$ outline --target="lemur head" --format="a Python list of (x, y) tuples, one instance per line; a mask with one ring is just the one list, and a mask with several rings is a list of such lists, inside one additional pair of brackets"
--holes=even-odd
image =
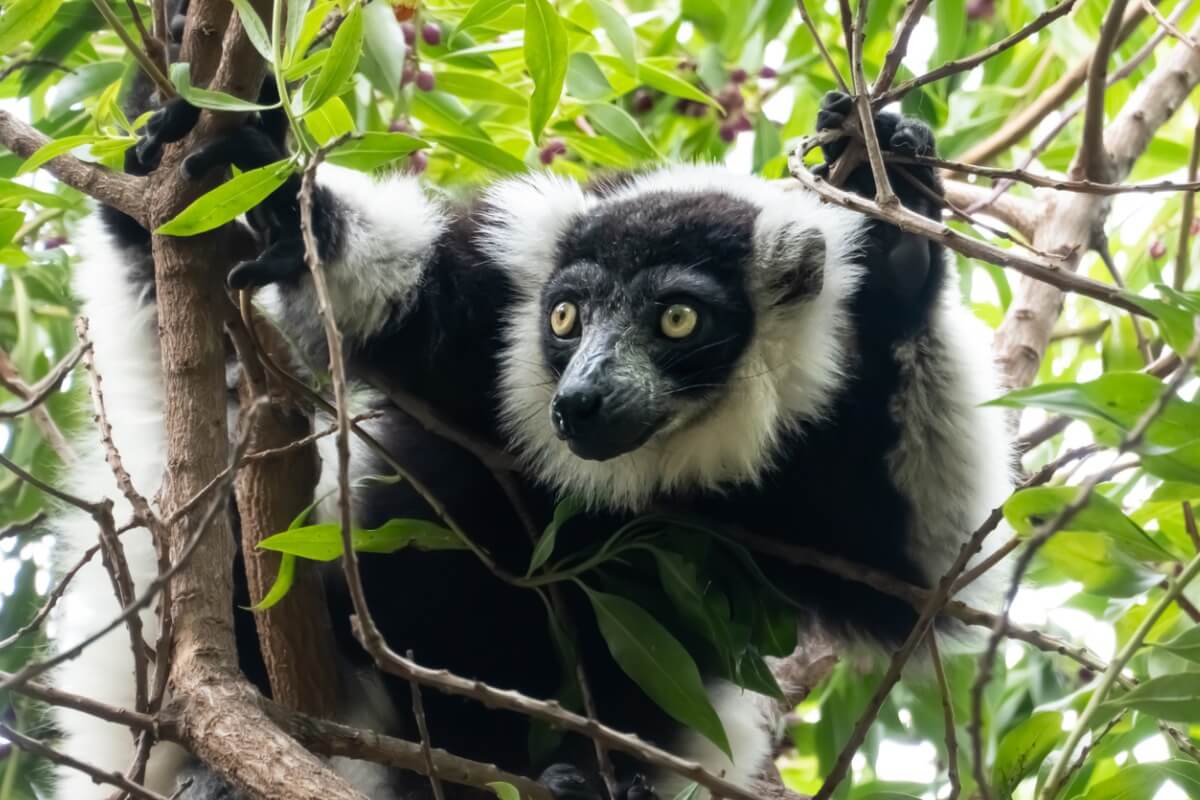
[(809, 194), (713, 168), (692, 167), (647, 174), (600, 193), (545, 177), (501, 185), (490, 196), (495, 219), (489, 237), (516, 276), (522, 296), (509, 321), (502, 388), (505, 420), (515, 447), (544, 481), (601, 506), (638, 509), (659, 491), (711, 488), (759, 477), (768, 469), (782, 434), (826, 411), (841, 380), (846, 326), (844, 304), (858, 277), (851, 259), (861, 218), (823, 205)]

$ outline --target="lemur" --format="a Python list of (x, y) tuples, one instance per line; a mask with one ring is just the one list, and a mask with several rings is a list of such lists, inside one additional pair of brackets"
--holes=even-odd
[[(854, 561), (925, 587), (944, 573), (968, 535), (1011, 490), (1010, 448), (1003, 417), (981, 404), (995, 394), (987, 340), (959, 299), (952, 263), (941, 245), (832, 204), (793, 184), (742, 175), (714, 165), (667, 166), (585, 185), (546, 171), (496, 181), (466, 199), (448, 199), (409, 174), (368, 175), (322, 164), (313, 203), (314, 227), (351, 378), (390, 386), (422, 399), (451, 425), (511, 455), (528, 513), (544, 526), (559, 500), (574, 498), (583, 509), (557, 548), (586, 548), (640, 513), (665, 508)], [(556, 696), (564, 675), (538, 594), (500, 581), (468, 550), (359, 555), (368, 603), (393, 650), (414, 652), (419, 662), (543, 699)], [(96, 364), (105, 381), (116, 441), (139, 488), (153, 496), (164, 472), (161, 387), (149, 233), (113, 209), (101, 209), (88, 223), (74, 282), (93, 333)], [(729, 737), (733, 757), (671, 719), (613, 661), (586, 600), (566, 586), (579, 651), (601, 720), (691, 758), (739, 785), (748, 783), (770, 757), (771, 743), (754, 698), (712, 665), (701, 664), (710, 697)], [(390, 453), (425, 483), (478, 546), (515, 574), (525, 570), (533, 546), (508, 497), (478, 458), (402, 413), (383, 393), (370, 401), (382, 416), (368, 424)], [(571, 735), (537, 759), (530, 755), (528, 719), (430, 690), (424, 694), (433, 745), (541, 779), (559, 800), (598, 800), (605, 796), (588, 742)], [(246, 217), (265, 245), (255, 259), (232, 265), (226, 280), (232, 289), (261, 288), (301, 361), (325, 367), (328, 356), (300, 234), (297, 176)], [(797, 624), (886, 648), (906, 636), (916, 617), (913, 609), (858, 582), (760, 557), (756, 568), (794, 604)], [(328, 572), (327, 591), (345, 670), (343, 719), (386, 733), (413, 737), (407, 684), (376, 673), (349, 630), (351, 607), (338, 571)], [(121, 706), (133, 703), (132, 659), (122, 633), (113, 632), (55, 674), (58, 687)], [(199, 147), (181, 163), (186, 176), (263, 166), (285, 156), (278, 125), (255, 117), (244, 126)], [(118, 611), (102, 566), (82, 570), (64, 597), (58, 644), (68, 647)], [(133, 750), (125, 730), (64, 709), (58, 713), (66, 752), (112, 771), (126, 768)], [(371, 529), (393, 518), (439, 519), (409, 484), (355, 481), (354, 524)], [(239, 797), (174, 746), (159, 744), (150, 763), (149, 787), (169, 794), (182, 773), (194, 779), (184, 798)], [(152, 117), (126, 168), (145, 173), (155, 168), (162, 145), (185, 137), (199, 112), (174, 100)], [(367, 796), (379, 800), (428, 798), (426, 779), (342, 759), (336, 766)], [(884, 149), (905, 154), (932, 154), (933, 133), (917, 120), (882, 111), (874, 121)], [(673, 797), (679, 780), (618, 760), (621, 800)], [(121, 500), (99, 447), (70, 471), (77, 493)], [(63, 511), (55, 522), (64, 559), (96, 542), (96, 530), (87, 516)], [(136, 529), (122, 537), (136, 584), (143, 588), (158, 569), (148, 532)], [(940, 206), (898, 173), (891, 180), (904, 206), (935, 218)], [(853, 100), (836, 92), (823, 100), (817, 128), (840, 129)], [(56, 797), (73, 800), (102, 796), (88, 778), (63, 773)], [(239, 645), (247, 674), (257, 675), (257, 643), (241, 609)], [(351, 467), (355, 478), (388, 472), (370, 450), (355, 449)], [(863, 195), (874, 193), (868, 164), (853, 170), (847, 186)], [(320, 492), (334, 485), (335, 460), (326, 446)], [(913, 166), (909, 174), (937, 192), (933, 171)], [(487, 792), (449, 786), (451, 797), (485, 797)], [(835, 141), (824, 153), (835, 162), (844, 145)], [(143, 622), (153, 638), (157, 620), (148, 612)]]

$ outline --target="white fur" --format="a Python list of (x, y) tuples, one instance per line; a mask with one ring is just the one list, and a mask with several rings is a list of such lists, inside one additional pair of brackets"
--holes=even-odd
[[(729, 682), (721, 680), (712, 682), (707, 688), (708, 697), (722, 722), (733, 754), (732, 760), (707, 738), (691, 730), (682, 730), (670, 749), (680, 757), (699, 763), (710, 773), (720, 775), (736, 785), (746, 786), (760, 774), (772, 754), (772, 736), (763, 708), (772, 701), (762, 695), (743, 689)], [(651, 782), (661, 798), (675, 798), (690, 782), (667, 771), (657, 771)]]
[[(683, 488), (717, 490), (734, 482), (757, 481), (770, 467), (783, 434), (793, 426), (824, 414), (844, 379), (845, 348), (849, 332), (848, 300), (859, 281), (861, 270), (854, 260), (864, 219), (853, 212), (823, 204), (815, 195), (714, 167), (692, 166), (669, 168), (643, 176), (607, 199), (587, 199), (575, 185), (544, 176), (519, 179), (499, 185), (489, 196), (502, 208), (486, 236), (502, 265), (516, 273), (520, 295), (507, 320), (501, 382), (502, 413), (509, 436), (531, 472), (549, 485), (584, 498), (590, 505), (631, 510), (643, 509), (656, 494)], [(755, 226), (756, 257), (771, 250), (767, 245), (791, 228), (815, 231), (825, 243), (824, 282), (817, 296), (785, 307), (764, 303), (757, 310), (759, 328), (749, 351), (743, 356), (722, 397), (701, 418), (659, 433), (640, 449), (605, 462), (581, 460), (554, 434), (548, 416), (555, 383), (541, 358), (539, 290), (553, 266), (557, 239), (576, 215), (590, 208), (656, 191), (727, 193), (761, 209)], [(765, 272), (774, 266), (759, 256), (754, 269)]]
[[(889, 470), (899, 489), (914, 506), (908, 536), (910, 556), (932, 582), (940, 578), (954, 561), (963, 542), (1013, 490), (1012, 449), (1002, 409), (980, 405), (999, 396), (986, 328), (961, 304), (956, 283), (949, 279), (935, 308), (929, 334), (896, 348), (902, 384), (891, 404), (892, 415), (900, 424), (900, 440), (888, 457)], [(966, 602), (987, 607), (994, 602), (1006, 580), (1005, 570), (998, 566), (959, 594)], [(1006, 539), (1003, 525), (986, 540), (980, 560)]]
[[(428, 195), (416, 177), (398, 173), (378, 180), (358, 171), (323, 164), (318, 173), (319, 184), (329, 190), (336, 199), (335, 212), (343, 226), (340, 255), (324, 269), (338, 326), (348, 338), (362, 340), (381, 328), (392, 313), (402, 313), (415, 297), (429, 259), (445, 225), (445, 214), (440, 204)], [(302, 283), (303, 291), (311, 292), (311, 282), (306, 276)], [(315, 298), (311, 298), (307, 308), (317, 308)]]

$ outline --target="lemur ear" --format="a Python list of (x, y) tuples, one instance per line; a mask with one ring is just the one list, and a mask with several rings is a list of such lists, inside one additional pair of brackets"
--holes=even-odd
[(760, 230), (757, 245), (757, 261), (765, 273), (765, 288), (776, 306), (815, 296), (820, 293), (823, 286), (826, 251), (826, 243), (821, 231), (794, 221)]

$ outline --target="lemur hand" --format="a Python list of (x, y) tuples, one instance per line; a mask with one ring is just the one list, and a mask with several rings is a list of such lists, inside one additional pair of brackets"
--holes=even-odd
[[(572, 764), (560, 763), (548, 767), (539, 778), (539, 782), (548, 788), (556, 800), (603, 800), (608, 795), (600, 786), (599, 776), (588, 776)], [(658, 800), (658, 796), (642, 775), (638, 774), (631, 780), (618, 786), (614, 800)]]
[[(933, 132), (926, 123), (916, 118), (903, 116), (891, 111), (878, 111), (874, 117), (875, 130), (882, 149), (887, 152), (911, 156), (934, 156), (936, 150)], [(933, 169), (923, 165), (908, 164), (888, 168), (888, 176), (894, 190), (904, 205), (927, 216), (937, 217), (941, 206), (934, 203), (927, 193), (912, 184), (913, 178), (938, 195), (942, 192)], [(835, 91), (827, 94), (822, 100), (816, 123), (817, 131), (840, 130), (848, 115), (855, 113), (854, 98), (842, 92)], [(865, 161), (854, 169), (846, 183), (848, 189), (865, 196), (874, 196), (875, 184), (869, 165)], [(821, 146), (827, 162), (816, 169), (817, 174), (825, 177), (832, 166), (846, 149), (848, 139), (842, 138)]]

